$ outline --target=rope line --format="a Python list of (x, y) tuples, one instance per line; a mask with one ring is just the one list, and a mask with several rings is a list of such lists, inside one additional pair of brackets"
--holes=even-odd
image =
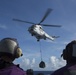
[(42, 53), (41, 46), (41, 42), (39, 40), (40, 50), (41, 60), (42, 62)]

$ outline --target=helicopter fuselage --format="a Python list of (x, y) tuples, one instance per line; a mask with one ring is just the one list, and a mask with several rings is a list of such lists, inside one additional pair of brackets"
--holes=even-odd
[(38, 42), (41, 38), (42, 39), (46, 40), (46, 38), (48, 38), (52, 40), (54, 40), (54, 38), (48, 35), (43, 29), (41, 25), (31, 25), (33, 26), (29, 27), (28, 31), (32, 34), (31, 35), (36, 37), (37, 39)]

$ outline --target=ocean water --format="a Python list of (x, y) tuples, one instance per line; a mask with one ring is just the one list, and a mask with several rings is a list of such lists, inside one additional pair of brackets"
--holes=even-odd
[(34, 71), (34, 75), (51, 75), (53, 72), (54, 71)]

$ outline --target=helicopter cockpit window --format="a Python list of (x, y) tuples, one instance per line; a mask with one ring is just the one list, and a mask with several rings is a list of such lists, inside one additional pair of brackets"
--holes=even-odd
[(41, 27), (39, 28), (43, 30), (43, 28)]
[(37, 26), (33, 25), (32, 28), (35, 28)]
[(42, 29), (41, 26), (40, 29)]

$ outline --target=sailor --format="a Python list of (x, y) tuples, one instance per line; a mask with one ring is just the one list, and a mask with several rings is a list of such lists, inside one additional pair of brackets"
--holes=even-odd
[(21, 55), (22, 57), (22, 50), (21, 50), (17, 41), (17, 39), (13, 38), (5, 38), (1, 40), (0, 43), (0, 75), (26, 75), (26, 72), (22, 70), (19, 66), (20, 65), (15, 65), (13, 62), (15, 59), (20, 57)]
[(63, 51), (62, 55), (60, 56), (62, 56), (65, 61), (66, 59), (66, 66), (63, 67), (59, 69), (52, 73), (54, 74), (51, 75), (76, 75), (76, 40), (74, 40), (72, 41), (66, 45), (66, 47)]
[(27, 69), (26, 72), (27, 75), (34, 75), (34, 73), (33, 69)]

